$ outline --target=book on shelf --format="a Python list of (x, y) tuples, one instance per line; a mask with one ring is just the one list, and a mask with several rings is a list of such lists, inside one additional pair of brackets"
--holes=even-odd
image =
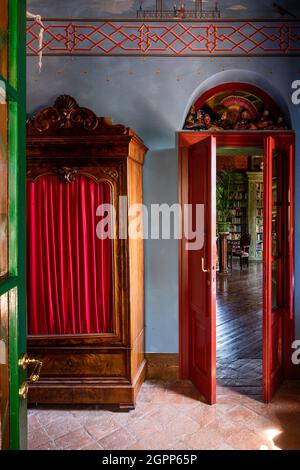
[(263, 241), (263, 233), (257, 233), (257, 242), (259, 243)]
[(229, 239), (234, 245), (234, 243), (238, 244), (242, 234), (248, 232), (248, 181), (246, 175), (243, 173), (232, 173), (231, 187), (230, 202), (230, 217), (229, 221), (230, 225), (230, 230)]
[(242, 225), (247, 225), (247, 221), (246, 218), (242, 217), (232, 217), (231, 222), (233, 223), (231, 224)]

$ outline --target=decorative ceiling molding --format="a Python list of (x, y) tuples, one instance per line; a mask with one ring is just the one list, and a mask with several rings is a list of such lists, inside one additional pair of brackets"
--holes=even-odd
[[(224, 57), (231, 56), (241, 57), (245, 56), (249, 57), (300, 56), (300, 21), (264, 20), (204, 20), (198, 21), (186, 20), (167, 20), (161, 21), (81, 19), (43, 19), (43, 24), (38, 21), (28, 21), (27, 34), (27, 54), (38, 56), (42, 51), (43, 55), (56, 56), (62, 55), (77, 56), (158, 56)], [(39, 44), (41, 27), (43, 31), (42, 48)]]

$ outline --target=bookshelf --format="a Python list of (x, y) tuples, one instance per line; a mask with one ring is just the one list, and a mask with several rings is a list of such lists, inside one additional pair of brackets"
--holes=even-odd
[(263, 255), (263, 172), (247, 172), (248, 180), (248, 208), (249, 228), (249, 232), (251, 236), (251, 244), (249, 256), (251, 260), (261, 260)]
[(232, 173), (231, 187), (230, 202), (230, 233), (228, 239), (232, 241), (232, 245), (236, 245), (239, 246), (239, 243), (242, 233), (248, 232), (248, 181), (246, 173)]

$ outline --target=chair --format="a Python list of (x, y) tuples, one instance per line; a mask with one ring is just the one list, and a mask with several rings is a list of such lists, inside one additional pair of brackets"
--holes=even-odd
[(232, 267), (233, 257), (238, 257), (240, 260), (240, 267), (241, 271), (243, 268), (243, 264), (246, 263), (246, 266), (249, 267), (249, 253), (251, 242), (251, 235), (247, 233), (242, 234), (242, 235), (238, 245), (235, 243), (229, 242), (228, 251), (228, 257), (230, 257), (230, 268), (232, 271)]

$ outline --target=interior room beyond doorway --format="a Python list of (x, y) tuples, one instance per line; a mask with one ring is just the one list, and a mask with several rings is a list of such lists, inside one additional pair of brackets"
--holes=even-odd
[(216, 191), (217, 215), (217, 263), (218, 269), (217, 284), (217, 384), (232, 388), (241, 394), (262, 398), (262, 380), (263, 340), (262, 336), (263, 282), (262, 270), (263, 246), (263, 148), (244, 148), (217, 148), (217, 187)]

